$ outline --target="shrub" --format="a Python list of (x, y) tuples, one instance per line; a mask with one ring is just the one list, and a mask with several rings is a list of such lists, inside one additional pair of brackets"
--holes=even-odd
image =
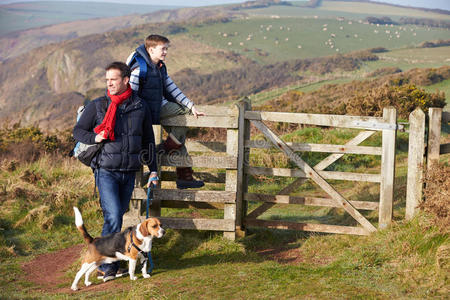
[(46, 135), (38, 128), (33, 126), (25, 127), (21, 127), (17, 124), (10, 128), (7, 127), (0, 129), (0, 161), (6, 160), (19, 162), (33, 162), (40, 158), (44, 153), (48, 153), (50, 152), (55, 154), (68, 153), (73, 144), (70, 132), (58, 133), (58, 135)]
[[(273, 100), (264, 103), (260, 110), (333, 114), (348, 114), (378, 116), (382, 114), (383, 107), (390, 106), (396, 107), (401, 118), (407, 118), (409, 113), (418, 107), (426, 111), (433, 106), (442, 108), (445, 104), (445, 96), (443, 92), (429, 93), (417, 87), (419, 85), (430, 85), (450, 78), (450, 66), (445, 66), (438, 68), (414, 69), (408, 71), (382, 76), (374, 79), (361, 81), (357, 80), (344, 84), (327, 84), (312, 92), (302, 93), (290, 91)], [(395, 68), (375, 70), (375, 73), (392, 72), (398, 72)]]
[(355, 96), (347, 101), (345, 105), (346, 111), (350, 114), (358, 115), (381, 116), (384, 107), (393, 106), (397, 109), (398, 117), (407, 118), (409, 114), (418, 107), (427, 112), (429, 107), (441, 107), (445, 106), (445, 95), (439, 92), (433, 93), (428, 93), (422, 89), (418, 88), (413, 84), (403, 85), (398, 86), (386, 84), (379, 88), (370, 89), (366, 92)]
[(419, 207), (432, 215), (435, 223), (442, 231), (449, 232), (450, 228), (450, 207), (449, 203), (450, 195), (450, 166), (439, 165), (438, 166), (427, 172), (426, 180), (426, 184), (424, 192), (425, 196), (425, 201), (422, 202)]
[(367, 73), (367, 77), (374, 77), (387, 75), (394, 74), (402, 72), (402, 71), (400, 68), (396, 67), (384, 67), (382, 68), (376, 69), (376, 70), (368, 74)]

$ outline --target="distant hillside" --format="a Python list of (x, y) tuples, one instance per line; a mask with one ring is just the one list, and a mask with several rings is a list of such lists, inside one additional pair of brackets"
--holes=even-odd
[(190, 20), (200, 22), (205, 19), (217, 17), (222, 18), (230, 18), (241, 14), (236, 11), (232, 11), (227, 8), (217, 7), (205, 7), (203, 8), (185, 8), (179, 9), (163, 10), (147, 14), (112, 17), (89, 20), (76, 21), (15, 32), (0, 37), (0, 61), (10, 58), (15, 57), (32, 49), (52, 43), (56, 43), (92, 34), (101, 33), (123, 29), (143, 24), (165, 22), (180, 22)]
[[(57, 25), (43, 28), (41, 35), (32, 30), (8, 41), (15, 54), (0, 63), (0, 123), (7, 121), (24, 125), (38, 124), (45, 130), (64, 129), (73, 125), (75, 108), (87, 99), (91, 99), (104, 93), (104, 67), (113, 60), (124, 60), (134, 48), (140, 44), (149, 33), (166, 34), (172, 42), (167, 63), (170, 74), (187, 95), (197, 103), (216, 103), (288, 85), (314, 82), (326, 77), (355, 76), (352, 72), (375, 62), (382, 54), (356, 51), (382, 45), (388, 49), (403, 48), (414, 53), (404, 53), (401, 57), (387, 57), (380, 65), (395, 66), (399, 64), (444, 65), (450, 61), (445, 47), (432, 48), (441, 50), (438, 63), (427, 59), (413, 59), (415, 53), (422, 53), (415, 48), (430, 40), (434, 46), (445, 45), (438, 40), (448, 35), (447, 29), (419, 26), (378, 26), (360, 20), (356, 21), (334, 16), (277, 18), (247, 15), (248, 9), (242, 10), (232, 6), (224, 6), (168, 10), (141, 16), (133, 19), (122, 17)], [(32, 49), (40, 36), (46, 44), (54, 37), (55, 43)], [(96, 30), (107, 30), (101, 33), (92, 33)], [(283, 7), (271, 4), (274, 9)], [(2, 39), (0, 46), (6, 45)], [(132, 22), (145, 22), (137, 25)]]
[[(445, 107), (445, 94), (435, 91), (428, 94), (417, 88), (417, 86), (429, 86), (450, 79), (450, 66), (444, 66), (439, 68), (412, 69), (405, 72), (395, 68), (385, 68), (367, 75), (380, 77), (362, 80), (356, 80), (343, 84), (327, 84), (314, 91), (305, 93), (300, 91), (292, 90), (262, 105), (257, 109), (273, 111), (317, 113), (334, 114), (360, 115), (381, 116), (383, 107), (390, 106), (396, 107), (399, 118), (407, 119), (409, 114), (418, 105), (426, 112), (427, 107)], [(384, 71), (388, 75), (383, 75)]]
[[(143, 43), (144, 38), (151, 32), (156, 32), (169, 36), (171, 40), (171, 54), (174, 58), (173, 62), (167, 64), (173, 74), (183, 68), (193, 68), (201, 72), (214, 64), (219, 65), (214, 69), (229, 68), (236, 64), (236, 56), (229, 52), (188, 40), (182, 35), (171, 36), (172, 31), (183, 30), (181, 26), (170, 23), (142, 25), (128, 29), (101, 34), (96, 34), (45, 46), (0, 63), (0, 87), (3, 91), (0, 96), (0, 121), (20, 122), (24, 124), (38, 124), (48, 117), (49, 110), (54, 109), (54, 115), (65, 115), (67, 119), (50, 123), (43, 129), (62, 129), (73, 125), (74, 119), (72, 111), (58, 102), (62, 101), (76, 107), (84, 101), (84, 95), (98, 96), (97, 90), (104, 91), (104, 67), (110, 62), (116, 60), (124, 60), (135, 47)], [(239, 61), (247, 61), (244, 57)], [(205, 65), (197, 64), (202, 61)], [(67, 95), (62, 98), (61, 94)]]
[(156, 11), (166, 9), (174, 9), (179, 7), (163, 5), (150, 5), (132, 4), (134, 5), (115, 3), (87, 2), (38, 1), (36, 2), (28, 2), (0, 5), (0, 36), (3, 36), (11, 32), (74, 21), (101, 18), (106, 18), (136, 14), (150, 13)]

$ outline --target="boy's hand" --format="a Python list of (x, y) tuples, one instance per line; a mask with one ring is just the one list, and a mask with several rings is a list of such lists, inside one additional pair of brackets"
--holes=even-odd
[(192, 114), (197, 118), (199, 117), (197, 116), (205, 116), (205, 113), (203, 112), (197, 111), (196, 107), (194, 105), (191, 110)]

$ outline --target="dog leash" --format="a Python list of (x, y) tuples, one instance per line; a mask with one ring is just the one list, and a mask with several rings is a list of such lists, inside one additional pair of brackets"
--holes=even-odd
[[(152, 203), (153, 199), (152, 194), (152, 189), (153, 185), (152, 181), (156, 180), (160, 180), (159, 179), (158, 177), (151, 177), (153, 178), (149, 178), (149, 185), (147, 191), (147, 197), (146, 214), (146, 218), (149, 218), (149, 213), (150, 207)], [(154, 268), (154, 265), (153, 260), (151, 254), (151, 252), (148, 252), (147, 255), (148, 260), (149, 264), (148, 269), (148, 273), (151, 274)]]

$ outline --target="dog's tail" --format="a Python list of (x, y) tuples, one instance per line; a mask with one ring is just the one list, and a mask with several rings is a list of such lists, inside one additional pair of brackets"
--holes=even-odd
[(85, 227), (83, 221), (81, 214), (77, 207), (73, 207), (75, 215), (75, 223), (78, 229), (82, 234), (84, 239), (87, 243), (91, 243), (93, 240), (94, 239), (90, 236)]

